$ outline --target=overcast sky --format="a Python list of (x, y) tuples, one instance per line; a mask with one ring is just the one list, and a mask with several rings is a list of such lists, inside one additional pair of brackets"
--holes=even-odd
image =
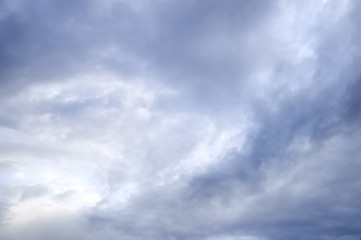
[(361, 2), (348, 0), (59, 0), (0, 0), (0, 240), (308, 240), (353, 240), (361, 237)]

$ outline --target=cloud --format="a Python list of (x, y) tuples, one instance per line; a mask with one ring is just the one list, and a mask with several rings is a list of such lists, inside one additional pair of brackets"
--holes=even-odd
[(258, 2), (252, 1), (152, 1), (50, 1), (17, 0), (1, 2), (0, 19), (0, 80), (3, 87), (0, 93), (0, 238), (5, 240), (30, 239), (86, 240), (111, 239), (222, 239), (265, 240), (282, 239), (360, 239), (360, 178), (358, 172), (360, 168), (360, 72), (357, 65), (360, 59), (358, 22), (360, 5), (349, 1)]

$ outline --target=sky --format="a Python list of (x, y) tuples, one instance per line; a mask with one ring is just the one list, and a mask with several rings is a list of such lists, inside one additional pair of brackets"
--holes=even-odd
[(348, 0), (221, 0), (0, 0), (0, 240), (290, 240), (349, 240), (361, 238), (361, 58), (361, 2)]

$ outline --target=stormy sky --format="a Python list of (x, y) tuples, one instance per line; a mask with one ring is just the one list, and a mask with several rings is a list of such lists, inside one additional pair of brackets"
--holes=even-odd
[(68, 0), (0, 0), (0, 240), (281, 240), (346, 240), (361, 238), (361, 2), (348, 0)]

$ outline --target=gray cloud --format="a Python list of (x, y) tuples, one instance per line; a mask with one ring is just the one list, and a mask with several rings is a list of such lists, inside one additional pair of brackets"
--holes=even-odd
[(5, 240), (30, 239), (86, 240), (109, 239), (194, 239), (221, 240), (326, 239), (348, 240), (360, 238), (360, 164), (360, 72), (357, 67), (360, 59), (358, 20), (360, 4), (344, 1), (305, 2), (207, 1), (102, 1), (43, 1), (19, 0), (0, 2), (0, 81), (2, 85), (0, 107), (0, 238)]

